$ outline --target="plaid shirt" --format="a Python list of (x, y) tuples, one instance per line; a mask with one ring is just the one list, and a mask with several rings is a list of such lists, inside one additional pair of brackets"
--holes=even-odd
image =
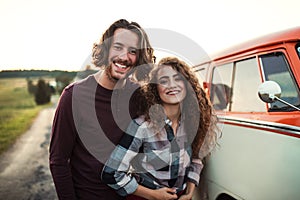
[(158, 134), (155, 134), (153, 130), (149, 126), (149, 122), (144, 122), (142, 118), (137, 119), (132, 121), (119, 144), (112, 153), (110, 158), (106, 163), (101, 176), (102, 180), (117, 191), (121, 196), (125, 196), (134, 192), (137, 188), (139, 184), (152, 189), (157, 189), (163, 187), (177, 188), (178, 192), (185, 189), (187, 180), (197, 185), (198, 185), (200, 177), (200, 173), (203, 167), (203, 165), (200, 159), (191, 159), (191, 147), (187, 140), (186, 134), (184, 130), (184, 123), (181, 122), (175, 138), (174, 135), (170, 120), (165, 120), (165, 125)]

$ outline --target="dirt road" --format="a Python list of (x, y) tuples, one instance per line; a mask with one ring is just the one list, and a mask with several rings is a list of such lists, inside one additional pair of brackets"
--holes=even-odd
[(1, 155), (0, 160), (0, 199), (7, 200), (56, 200), (57, 198), (48, 165), (48, 153), (51, 125), (55, 109), (55, 107), (42, 110), (30, 129), (23, 135), (17, 141), (8, 151)]

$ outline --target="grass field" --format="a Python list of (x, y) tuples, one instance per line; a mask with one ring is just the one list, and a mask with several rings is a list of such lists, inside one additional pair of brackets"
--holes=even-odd
[(40, 110), (46, 107), (52, 105), (50, 104), (41, 106), (37, 106), (34, 100), (34, 96), (29, 94), (27, 91), (27, 84), (26, 79), (22, 78), (11, 78), (7, 79), (0, 79), (0, 154), (6, 150), (15, 142), (17, 138), (29, 128), (35, 118), (38, 114)]

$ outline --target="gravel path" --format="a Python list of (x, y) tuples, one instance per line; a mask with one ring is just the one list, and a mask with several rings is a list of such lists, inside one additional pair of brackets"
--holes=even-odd
[(17, 141), (8, 151), (1, 155), (0, 160), (0, 199), (5, 200), (56, 200), (57, 198), (49, 168), (48, 161), (48, 153), (51, 125), (55, 109), (55, 106), (41, 111), (30, 129), (17, 140)]

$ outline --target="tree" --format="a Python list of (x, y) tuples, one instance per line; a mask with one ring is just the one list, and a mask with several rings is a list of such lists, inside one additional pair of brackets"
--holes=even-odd
[(45, 80), (43, 79), (39, 79), (37, 84), (37, 88), (35, 94), (35, 101), (37, 105), (40, 105), (45, 104), (50, 102), (51, 96), (51, 92), (49, 84), (46, 84)]

